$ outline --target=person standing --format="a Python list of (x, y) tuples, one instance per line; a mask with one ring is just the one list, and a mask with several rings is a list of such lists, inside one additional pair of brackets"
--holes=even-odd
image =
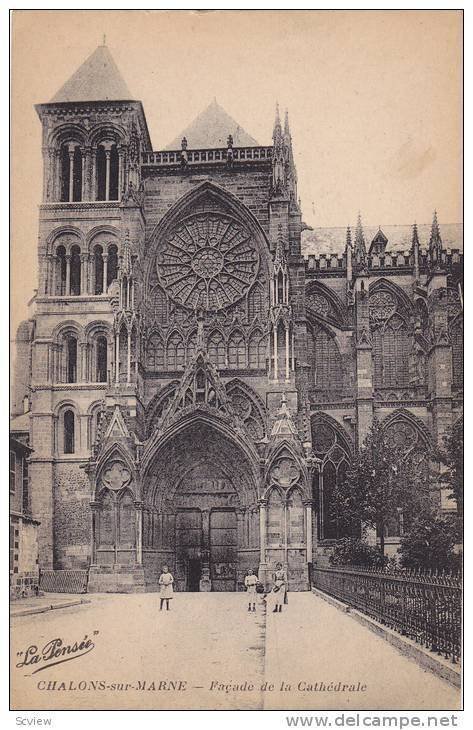
[(169, 602), (173, 597), (173, 584), (174, 580), (172, 574), (170, 573), (167, 565), (164, 565), (162, 569), (162, 573), (159, 578), (160, 592), (160, 610), (164, 609), (163, 608), (164, 602), (166, 602), (166, 610), (169, 610)]
[(273, 612), (282, 612), (282, 607), (283, 603), (286, 603), (287, 579), (286, 574), (281, 563), (277, 563), (275, 572), (273, 575), (273, 584), (274, 605)]
[(244, 582), (248, 596), (248, 611), (256, 611), (255, 605), (256, 601), (256, 586), (258, 582), (258, 579), (253, 569), (248, 569)]

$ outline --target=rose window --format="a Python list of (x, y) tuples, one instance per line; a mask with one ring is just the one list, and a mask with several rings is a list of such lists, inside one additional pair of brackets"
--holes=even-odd
[(193, 215), (185, 220), (165, 239), (157, 259), (157, 269), (162, 284), (171, 298), (185, 307), (194, 309), (200, 307), (213, 310), (219, 309), (232, 305), (244, 296), (255, 279), (259, 269), (259, 257), (248, 230), (240, 223), (230, 217), (213, 213)]

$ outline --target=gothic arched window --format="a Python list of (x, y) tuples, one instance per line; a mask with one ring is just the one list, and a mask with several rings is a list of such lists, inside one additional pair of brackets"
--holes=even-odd
[(146, 358), (147, 368), (152, 371), (160, 371), (164, 369), (164, 346), (161, 337), (155, 333), (148, 340), (146, 351)]
[(333, 497), (336, 487), (344, 481), (350, 460), (350, 453), (347, 441), (336, 426), (326, 422), (324, 418), (314, 417), (311, 422), (313, 450), (322, 461), (319, 475), (314, 481), (314, 500), (318, 507), (317, 511), (318, 521), (318, 532), (321, 539), (336, 539), (354, 534), (359, 531), (358, 525), (351, 528), (341, 524), (335, 513), (333, 503)]
[(167, 302), (167, 298), (163, 290), (159, 285), (153, 288), (151, 295), (151, 304), (156, 322), (159, 324), (166, 324), (168, 319)]
[(339, 349), (334, 338), (321, 326), (315, 325), (312, 329), (312, 362), (314, 382), (316, 388), (325, 389), (337, 389), (343, 387), (343, 366)]
[(456, 388), (463, 388), (463, 316), (458, 316), (453, 321), (450, 327), (450, 335), (452, 350), (452, 385)]
[(266, 342), (261, 332), (258, 330), (253, 332), (250, 338), (248, 347), (249, 361), (249, 367), (252, 369), (264, 369), (266, 366)]
[(66, 410), (63, 415), (63, 450), (64, 454), (71, 454), (75, 453), (75, 416), (74, 411), (70, 410)]
[(239, 332), (235, 332), (230, 335), (228, 346), (228, 366), (232, 369), (242, 369), (246, 367), (246, 353), (245, 342), (241, 333)]
[(381, 289), (371, 294), (369, 302), (369, 313), (372, 336), (373, 370), (373, 379), (376, 387), (406, 387), (409, 383), (409, 354), (411, 350), (412, 339), (408, 324), (405, 318), (402, 305), (393, 293)]
[(262, 320), (265, 313), (265, 300), (263, 286), (257, 281), (248, 294), (248, 317), (251, 322), (256, 317), (257, 319)]
[(208, 343), (208, 352), (211, 360), (214, 365), (220, 368), (224, 368), (226, 364), (226, 359), (225, 344), (223, 336), (220, 332), (216, 331), (211, 334)]
[(193, 332), (188, 338), (187, 343), (187, 363), (189, 363), (195, 355), (197, 343), (197, 333)]
[(174, 332), (169, 339), (167, 345), (167, 370), (178, 370), (184, 368), (185, 356), (185, 349), (182, 336), (178, 333)]
[[(426, 484), (429, 480), (429, 467), (428, 444), (417, 426), (407, 418), (401, 415), (390, 421), (384, 429), (384, 437), (407, 458), (411, 459), (418, 481)], [(402, 535), (411, 516), (405, 513), (403, 504), (399, 504), (396, 512), (387, 519), (384, 526), (385, 537), (397, 537)]]

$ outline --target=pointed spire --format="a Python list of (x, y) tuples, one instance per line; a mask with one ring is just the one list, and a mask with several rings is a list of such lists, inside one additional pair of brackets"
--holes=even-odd
[(278, 102), (276, 102), (276, 108), (274, 125), (273, 130), (273, 142), (275, 147), (276, 147), (282, 144), (282, 130), (280, 117), (279, 106)]
[(361, 214), (362, 213), (358, 212), (357, 222), (355, 234), (354, 250), (354, 254), (358, 263), (364, 263), (366, 255), (366, 247), (363, 230), (361, 218)]
[(117, 101), (130, 100), (134, 98), (128, 88), (107, 46), (104, 44), (97, 47), (94, 51), (65, 83), (52, 99), (50, 103), (105, 101)]
[(437, 215), (437, 211), (435, 209), (434, 213), (429, 244), (429, 250), (431, 257), (432, 263), (440, 262), (443, 247)]
[(284, 135), (289, 139), (290, 139), (290, 131), (289, 120), (288, 109), (286, 109), (285, 112)]
[(416, 222), (415, 221), (413, 225), (412, 236), (412, 250), (419, 249), (420, 244), (419, 243), (418, 231)]

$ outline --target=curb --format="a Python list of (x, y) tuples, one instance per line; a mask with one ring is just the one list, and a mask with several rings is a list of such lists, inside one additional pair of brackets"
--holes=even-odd
[(10, 618), (20, 617), (25, 616), (37, 614), (44, 613), (51, 610), (56, 610), (69, 607), (83, 604), (91, 602), (85, 599), (80, 599), (60, 603), (37, 607), (26, 608), (17, 610), (10, 613)]
[(394, 631), (330, 595), (323, 592), (316, 588), (312, 588), (312, 593), (341, 611), (350, 615), (354, 620), (385, 640), (402, 654), (412, 659), (423, 668), (445, 680), (457, 688), (461, 688), (461, 671), (455, 669), (448, 661), (427, 652), (412, 640), (402, 636)]

